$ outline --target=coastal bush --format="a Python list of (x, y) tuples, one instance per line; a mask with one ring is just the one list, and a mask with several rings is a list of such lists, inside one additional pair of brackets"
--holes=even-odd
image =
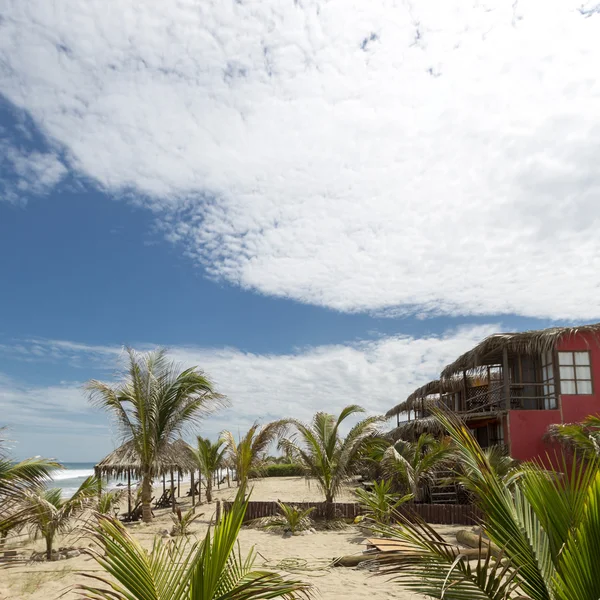
[(301, 465), (293, 463), (290, 464), (281, 463), (277, 464), (268, 464), (259, 470), (253, 469), (250, 473), (249, 478), (267, 477), (287, 477), (302, 476), (306, 473)]

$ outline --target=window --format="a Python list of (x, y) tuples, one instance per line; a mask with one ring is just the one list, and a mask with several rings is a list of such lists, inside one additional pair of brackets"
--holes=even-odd
[(552, 352), (546, 352), (542, 357), (542, 376), (541, 380), (542, 386), (544, 409), (548, 410), (551, 409), (556, 409), (556, 401), (554, 381), (553, 359)]
[(568, 352), (558, 352), (558, 358), (561, 386), (561, 393), (567, 395), (584, 395), (593, 393), (589, 351), (570, 351)]

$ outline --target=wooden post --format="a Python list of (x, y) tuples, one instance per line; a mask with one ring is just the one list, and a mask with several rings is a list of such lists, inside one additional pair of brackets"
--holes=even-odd
[(179, 499), (180, 495), (180, 474), (178, 470), (177, 475), (177, 496)]
[(229, 467), (227, 467), (226, 469), (227, 485), (229, 489), (231, 487), (230, 480), (230, 476)]
[(195, 507), (195, 485), (194, 470), (192, 470), (191, 473), (191, 489), (192, 503), (192, 507)]
[(467, 371), (463, 370), (463, 399), (461, 409), (463, 411), (467, 409), (467, 377), (466, 372)]
[(218, 524), (220, 522), (221, 510), (220, 500), (217, 500), (216, 503), (215, 523), (216, 524)]
[(163, 494), (165, 493), (166, 489), (165, 473), (164, 475), (164, 472), (162, 477), (163, 489)]
[(174, 473), (172, 469), (170, 473), (171, 475), (171, 488), (172, 508), (172, 512), (175, 513), (175, 500), (174, 479)]
[(505, 346), (503, 349), (503, 376), (505, 396), (504, 400), (505, 402), (505, 410), (510, 410), (510, 379), (509, 372), (508, 351)]
[(132, 508), (131, 506), (132, 502), (131, 491), (131, 481), (130, 477), (131, 473), (129, 468), (127, 474), (128, 495), (128, 514), (130, 519), (131, 517), (131, 512)]

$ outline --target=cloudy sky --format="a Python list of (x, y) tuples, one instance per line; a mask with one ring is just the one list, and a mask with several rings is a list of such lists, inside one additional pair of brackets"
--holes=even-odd
[(491, 332), (597, 320), (600, 316), (600, 177), (596, 162), (600, 149), (600, 3), (570, 0), (203, 0), (0, 0), (0, 424), (9, 425), (16, 455), (47, 454), (66, 460), (96, 460), (118, 443), (104, 415), (91, 411), (80, 387), (89, 377), (111, 379), (119, 369), (124, 343), (142, 349), (164, 344), (184, 364), (200, 364), (231, 399), (231, 408), (205, 421), (208, 434), (285, 414), (308, 418), (315, 410), (359, 402), (373, 412), (384, 411), (439, 372), (446, 363)]

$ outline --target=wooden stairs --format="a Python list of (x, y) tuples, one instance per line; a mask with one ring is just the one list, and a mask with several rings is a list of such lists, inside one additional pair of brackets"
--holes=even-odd
[(431, 502), (434, 504), (458, 504), (458, 492), (456, 483), (454, 481), (454, 475), (452, 471), (448, 470), (440, 470), (435, 474), (435, 478), (430, 487)]

